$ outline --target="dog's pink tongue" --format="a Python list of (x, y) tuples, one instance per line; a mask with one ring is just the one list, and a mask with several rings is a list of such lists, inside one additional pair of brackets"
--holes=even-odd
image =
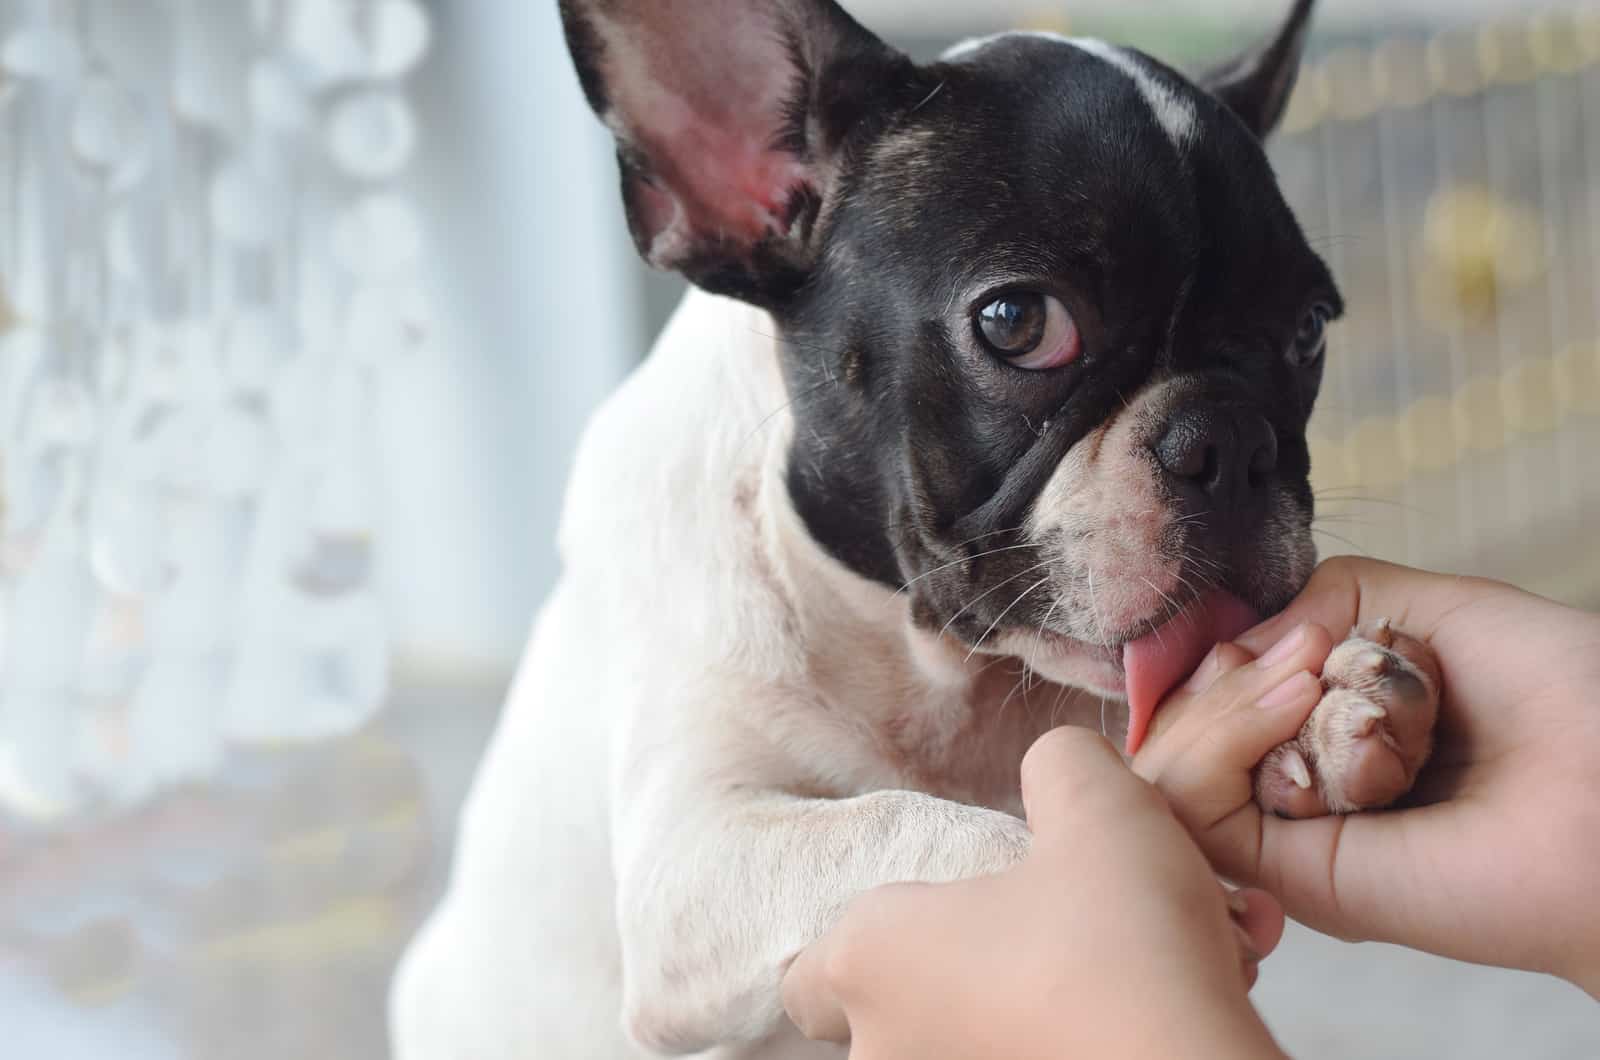
[(1193, 671), (1215, 644), (1236, 638), (1259, 622), (1258, 614), (1235, 595), (1218, 590), (1201, 597), (1158, 630), (1125, 645), (1123, 657), (1129, 712), (1126, 752), (1131, 755), (1137, 751), (1146, 735), (1159, 702), (1183, 679)]

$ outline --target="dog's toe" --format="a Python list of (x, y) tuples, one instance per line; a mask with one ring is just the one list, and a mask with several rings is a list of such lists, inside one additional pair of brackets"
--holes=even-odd
[(1324, 816), (1329, 810), (1307, 760), (1296, 741), (1275, 748), (1259, 766), (1256, 773), (1256, 800), (1263, 809), (1280, 817), (1295, 819)]
[(1385, 621), (1364, 628), (1334, 650), (1323, 668), (1324, 696), (1296, 739), (1271, 752), (1257, 770), (1257, 803), (1270, 813), (1297, 818), (1385, 807), (1409, 791), (1430, 751), (1440, 689), (1439, 673), (1430, 649), (1417, 640), (1395, 630)]

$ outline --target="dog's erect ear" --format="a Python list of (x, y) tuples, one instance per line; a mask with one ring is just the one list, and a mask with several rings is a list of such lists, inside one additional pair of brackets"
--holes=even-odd
[(642, 256), (655, 267), (677, 269), (702, 287), (770, 306), (803, 282), (814, 255), (813, 230), (833, 191), (841, 157), (855, 135), (872, 126), (906, 94), (915, 91), (916, 68), (852, 20), (831, 0), (559, 0), (566, 36), (586, 97), (616, 137), (624, 200), (633, 237)]
[(1296, 0), (1287, 18), (1273, 39), (1200, 78), (1199, 83), (1225, 103), (1259, 138), (1264, 139), (1275, 129), (1286, 109), (1298, 76), (1315, 0)]

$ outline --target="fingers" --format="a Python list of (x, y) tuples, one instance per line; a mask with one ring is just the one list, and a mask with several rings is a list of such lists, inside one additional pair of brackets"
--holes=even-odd
[(1250, 771), (1274, 747), (1294, 737), (1321, 696), (1321, 685), (1316, 676), (1332, 649), (1332, 638), (1324, 627), (1308, 624), (1293, 629), (1258, 659), (1242, 665), (1234, 664), (1243, 649), (1222, 645), (1213, 655), (1218, 675), (1202, 693), (1187, 690), (1206, 681), (1200, 673), (1157, 714), (1166, 716), (1165, 725), (1135, 760), (1135, 771), (1156, 784), (1177, 808), (1191, 800), (1209, 802), (1207, 789), (1230, 788), (1228, 781)]
[(1190, 695), (1201, 694), (1210, 689), (1219, 678), (1254, 661), (1255, 656), (1238, 644), (1231, 642), (1223, 642), (1215, 646), (1192, 675), (1180, 687), (1180, 692)]
[(1270, 893), (1257, 889), (1230, 891), (1227, 896), (1230, 914), (1240, 951), (1240, 963), (1247, 990), (1253, 989), (1258, 977), (1260, 964), (1277, 946), (1283, 934), (1285, 918), (1281, 904)]
[(1152, 749), (1162, 746), (1164, 735), (1188, 717), (1189, 706), (1202, 698), (1221, 677), (1254, 661), (1254, 655), (1233, 642), (1223, 642), (1214, 646), (1189, 678), (1160, 704), (1150, 721), (1147, 734), (1133, 760), (1135, 773), (1148, 779), (1150, 775), (1142, 764), (1152, 757)]
[(1238, 909), (1233, 918), (1248, 941), (1250, 952), (1257, 961), (1266, 958), (1277, 948), (1284, 930), (1286, 917), (1282, 904), (1269, 892), (1254, 887), (1234, 892), (1229, 905)]
[(1186, 752), (1165, 763), (1159, 776), (1151, 778), (1175, 805), (1206, 805), (1208, 794), (1233, 777), (1245, 777), (1273, 749), (1295, 737), (1322, 697), (1322, 684), (1312, 673), (1301, 671), (1249, 699), (1246, 706), (1227, 712), (1213, 721), (1211, 729)]

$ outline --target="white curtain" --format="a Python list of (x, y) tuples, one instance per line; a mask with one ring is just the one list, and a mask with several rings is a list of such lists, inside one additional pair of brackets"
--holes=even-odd
[(555, 566), (554, 533), (562, 486), (582, 422), (642, 351), (637, 265), (622, 226), (608, 139), (583, 104), (562, 45), (554, 0), (0, 0), (0, 834), (0, 1055), (63, 1057), (382, 1055), (380, 1001), (390, 965), (448, 856), (453, 805)]

